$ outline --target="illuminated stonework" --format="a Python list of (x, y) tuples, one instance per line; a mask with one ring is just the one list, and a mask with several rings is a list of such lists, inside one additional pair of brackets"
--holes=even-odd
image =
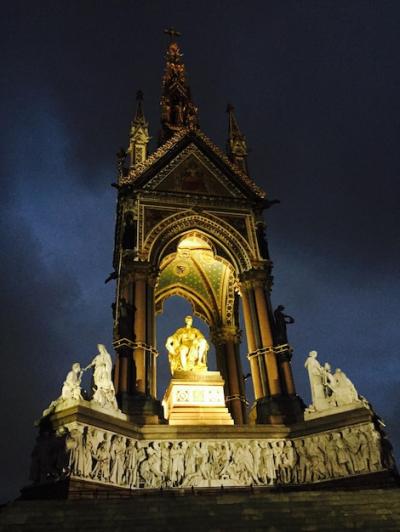
[(163, 399), (164, 414), (170, 425), (233, 425), (233, 421), (225, 405), (224, 384), (219, 372), (206, 372), (184, 372), (176, 373), (169, 385)]

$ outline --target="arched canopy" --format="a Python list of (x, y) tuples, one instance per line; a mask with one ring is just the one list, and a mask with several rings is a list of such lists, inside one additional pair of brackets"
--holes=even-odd
[(143, 246), (143, 259), (155, 264), (159, 265), (164, 257), (171, 249), (171, 245), (173, 241), (177, 241), (183, 236), (194, 230), (202, 234), (207, 241), (212, 242), (216, 249), (222, 252), (218, 254), (225, 256), (234, 268), (237, 275), (242, 272), (251, 268), (252, 251), (249, 245), (241, 234), (223, 220), (214, 216), (209, 213), (195, 213), (192, 211), (187, 211), (174, 214), (166, 218), (154, 227), (147, 236)]
[(168, 254), (161, 259), (160, 268), (160, 274), (155, 294), (156, 314), (162, 311), (164, 300), (173, 295), (178, 295), (183, 297), (191, 303), (194, 314), (198, 316), (211, 326), (217, 325), (219, 323), (234, 324), (234, 302), (236, 275), (233, 266), (225, 259), (216, 255), (214, 247), (211, 241), (199, 231), (193, 231), (187, 233), (180, 239), (175, 252)]

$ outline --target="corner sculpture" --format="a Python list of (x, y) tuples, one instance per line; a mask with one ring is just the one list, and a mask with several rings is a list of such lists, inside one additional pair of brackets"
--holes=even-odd
[(309, 355), (305, 363), (305, 367), (308, 372), (310, 383), (312, 403), (305, 411), (305, 418), (314, 417), (320, 415), (328, 415), (342, 408), (355, 408), (368, 405), (367, 401), (359, 394), (351, 381), (341, 369), (337, 368), (332, 375), (330, 363), (326, 363), (322, 367), (317, 359), (318, 351), (310, 351)]
[(90, 364), (83, 369), (78, 361), (73, 364), (71, 369), (68, 373), (62, 387), (61, 396), (52, 402), (42, 413), (42, 418), (45, 418), (55, 411), (64, 409), (78, 402), (87, 402), (84, 398), (82, 392), (81, 384), (83, 373), (93, 367), (93, 396), (90, 402), (92, 406), (101, 408), (117, 412), (120, 412), (116, 399), (114, 385), (112, 379), (112, 360), (110, 355), (103, 344), (98, 344), (99, 353), (95, 356)]

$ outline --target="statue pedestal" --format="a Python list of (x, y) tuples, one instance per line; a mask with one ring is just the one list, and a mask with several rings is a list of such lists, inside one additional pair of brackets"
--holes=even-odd
[(188, 371), (180, 371), (174, 373), (163, 399), (164, 415), (170, 425), (233, 425), (233, 420), (225, 404), (224, 391), (224, 382), (219, 372), (203, 371), (198, 372)]

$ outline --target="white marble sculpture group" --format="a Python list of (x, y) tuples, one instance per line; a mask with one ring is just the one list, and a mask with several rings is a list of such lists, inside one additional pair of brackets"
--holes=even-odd
[(342, 407), (357, 406), (365, 405), (366, 401), (359, 395), (353, 384), (343, 371), (338, 368), (332, 375), (330, 363), (326, 363), (322, 367), (317, 359), (317, 351), (311, 351), (305, 363), (305, 366), (308, 372), (310, 382), (312, 403), (306, 411), (306, 414), (328, 411), (338, 409)]
[[(33, 456), (31, 476), (34, 482), (42, 482), (51, 478), (73, 477), (131, 489), (142, 488), (156, 488), (263, 485), (284, 484), (301, 484), (378, 471), (391, 465), (391, 459), (382, 446), (382, 439), (372, 423), (368, 422), (343, 429), (295, 439), (229, 440), (175, 440), (139, 441), (117, 434), (80, 424), (68, 430), (57, 439), (47, 439), (46, 453), (41, 453), (39, 448)], [(53, 458), (53, 462), (39, 464), (41, 456)], [(52, 445), (53, 452), (48, 453)]]
[[(291, 484), (303, 484), (374, 472), (394, 467), (390, 445), (381, 430), (377, 430), (373, 422), (367, 421), (338, 429), (327, 430), (302, 437), (281, 439), (250, 439), (150, 440), (139, 440), (73, 420), (55, 430), (41, 430), (32, 456), (31, 479), (38, 484), (70, 477), (129, 489), (146, 488), (170, 488)], [(44, 416), (82, 401), (92, 408), (100, 408), (113, 417), (122, 416), (117, 404), (112, 379), (112, 360), (105, 347), (99, 343), (99, 352), (88, 366), (82, 369), (79, 363), (74, 363), (63, 384), (61, 396), (45, 410)], [(310, 378), (312, 405), (304, 412), (313, 416), (326, 415), (344, 408), (357, 408), (368, 405), (365, 399), (359, 396), (353, 384), (339, 368), (332, 374), (329, 364), (321, 366), (317, 359), (317, 352), (311, 351), (305, 364)], [(93, 396), (90, 402), (83, 400), (81, 386), (82, 373), (93, 367)]]
[(93, 367), (93, 395), (91, 399), (91, 405), (100, 407), (109, 411), (119, 412), (118, 406), (115, 395), (114, 385), (112, 379), (112, 359), (110, 355), (103, 344), (98, 344), (98, 353), (89, 365), (82, 369), (79, 363), (74, 363), (71, 369), (68, 373), (62, 387), (61, 396), (50, 404), (48, 408), (43, 412), (43, 417), (45, 417), (54, 411), (70, 406), (75, 403), (83, 400), (81, 384), (83, 372)]

